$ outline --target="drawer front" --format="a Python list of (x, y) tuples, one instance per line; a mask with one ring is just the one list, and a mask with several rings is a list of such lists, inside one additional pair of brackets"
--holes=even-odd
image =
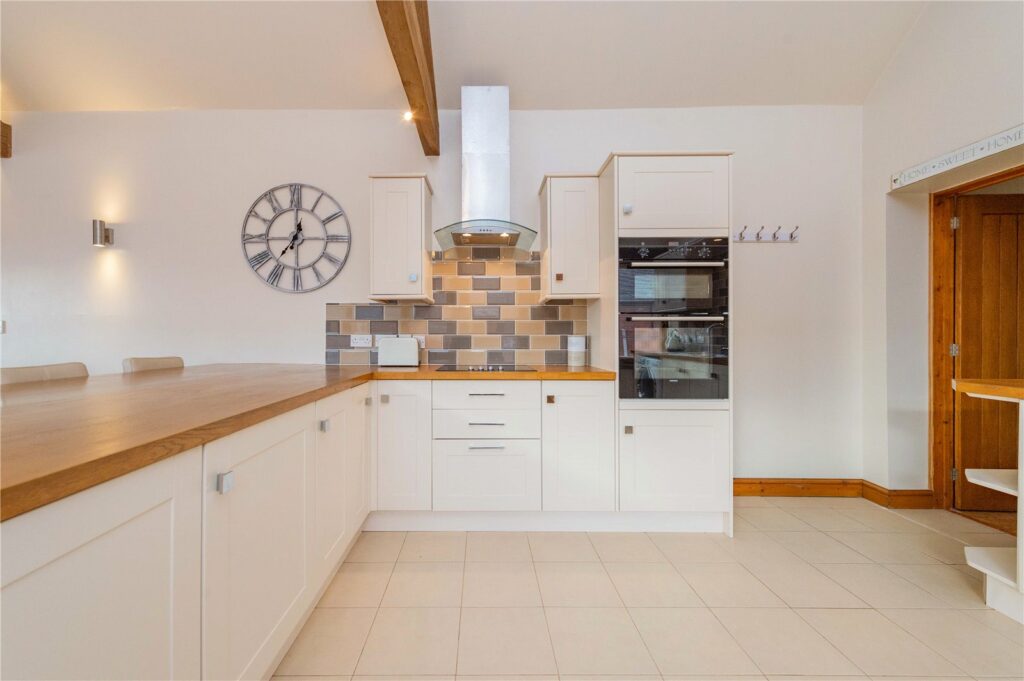
[(541, 432), (541, 413), (539, 408), (527, 409), (477, 410), (433, 410), (433, 437), (437, 439), (454, 438), (458, 439), (503, 438), (530, 439), (540, 438)]
[(541, 446), (538, 440), (434, 440), (433, 445), (433, 510), (449, 511), (541, 511)]
[(466, 381), (432, 381), (434, 409), (525, 409), (529, 408), (540, 409), (540, 381), (468, 380)]

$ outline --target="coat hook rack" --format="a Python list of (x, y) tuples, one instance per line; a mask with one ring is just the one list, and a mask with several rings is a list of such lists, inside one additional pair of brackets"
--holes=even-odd
[(795, 226), (791, 231), (786, 232), (782, 225), (778, 225), (776, 229), (771, 233), (771, 240), (764, 236), (766, 227), (762, 225), (759, 230), (755, 233), (754, 238), (747, 236), (748, 225), (744, 225), (742, 229), (733, 235), (733, 241), (737, 243), (796, 243), (799, 239), (798, 235), (799, 225)]

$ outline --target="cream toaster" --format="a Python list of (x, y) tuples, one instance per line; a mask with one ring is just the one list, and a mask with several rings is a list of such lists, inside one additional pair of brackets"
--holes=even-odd
[(388, 337), (379, 339), (378, 346), (378, 366), (419, 366), (419, 344), (417, 339), (413, 337)]

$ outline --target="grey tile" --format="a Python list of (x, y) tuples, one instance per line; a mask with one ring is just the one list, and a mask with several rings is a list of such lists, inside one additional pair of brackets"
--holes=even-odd
[(474, 306), (472, 310), (472, 318), (478, 320), (495, 320), (500, 318), (500, 308), (497, 306), (487, 305), (489, 306)]
[(414, 306), (414, 319), (418, 319), (437, 320), (441, 319), (442, 309), (440, 306), (433, 305), (429, 306), (423, 305)]
[(544, 305), (539, 305), (531, 307), (531, 320), (558, 320), (558, 309), (556, 306)]
[(326, 333), (331, 334), (335, 334), (339, 333), (340, 329), (340, 322), (336, 320), (332, 321), (326, 321)]
[(340, 355), (339, 351), (335, 350), (334, 351), (328, 350), (325, 354), (325, 363), (335, 365), (340, 364)]
[(398, 334), (398, 321), (370, 321), (370, 333), (375, 334)]
[(515, 364), (515, 352), (510, 350), (504, 350), (500, 351), (487, 351), (487, 364)]
[(459, 276), (485, 275), (486, 265), (484, 262), (478, 262), (470, 261), (468, 262), (458, 262), (457, 267), (457, 272)]
[(377, 349), (371, 349), (369, 355), (369, 365), (378, 365), (378, 360), (379, 355)]
[(500, 290), (500, 277), (473, 277), (473, 290)]
[(456, 350), (428, 350), (428, 362), (431, 364), (453, 364), (457, 363)]
[(432, 279), (432, 290), (435, 291), (441, 290), (443, 287), (443, 280), (441, 276), (433, 276)]
[(567, 364), (567, 351), (563, 350), (547, 350), (545, 353), (545, 364)]
[(471, 337), (467, 335), (446, 335), (443, 339), (443, 347), (446, 349), (467, 349), (471, 348)]
[(327, 350), (350, 349), (350, 335), (331, 335), (326, 337), (326, 346)]
[(355, 309), (355, 320), (382, 320), (384, 314), (383, 305), (358, 305)]
[(477, 260), (499, 260), (501, 257), (501, 251), (500, 247), (474, 247), (472, 250), (472, 257)]
[(564, 335), (573, 333), (573, 323), (570, 321), (546, 321), (545, 326), (545, 333), (548, 335)]
[(515, 305), (515, 292), (511, 291), (489, 291), (487, 294), (487, 305)]
[(428, 323), (428, 333), (434, 335), (446, 335), (455, 334), (457, 331), (457, 326), (456, 321), (450, 320), (430, 320)]
[(434, 301), (435, 305), (453, 305), (457, 303), (457, 291), (434, 291)]
[(511, 336), (502, 336), (501, 341), (501, 346), (503, 350), (525, 349), (529, 349), (529, 337), (521, 335), (513, 335)]
[(539, 261), (531, 261), (529, 262), (516, 262), (516, 275), (540, 275), (540, 265)]
[(499, 334), (504, 335), (510, 335), (515, 333), (515, 322), (510, 320), (504, 320), (500, 321), (487, 321), (487, 333), (493, 335)]
[(540, 290), (541, 286), (540, 277), (538, 276), (531, 276), (531, 290)]

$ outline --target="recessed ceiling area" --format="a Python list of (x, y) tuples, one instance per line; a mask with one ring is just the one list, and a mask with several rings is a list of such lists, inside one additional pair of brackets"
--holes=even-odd
[[(464, 2), (430, 0), (430, 19), (439, 109), (458, 109), (461, 85), (503, 84), (510, 85), (513, 109), (621, 108), (793, 104), (860, 104), (925, 5), (915, 2)], [(6, 0), (0, 4), (0, 77), (4, 110), (325, 109), (402, 109), (406, 101), (374, 2), (89, 2), (46, 2)]]

